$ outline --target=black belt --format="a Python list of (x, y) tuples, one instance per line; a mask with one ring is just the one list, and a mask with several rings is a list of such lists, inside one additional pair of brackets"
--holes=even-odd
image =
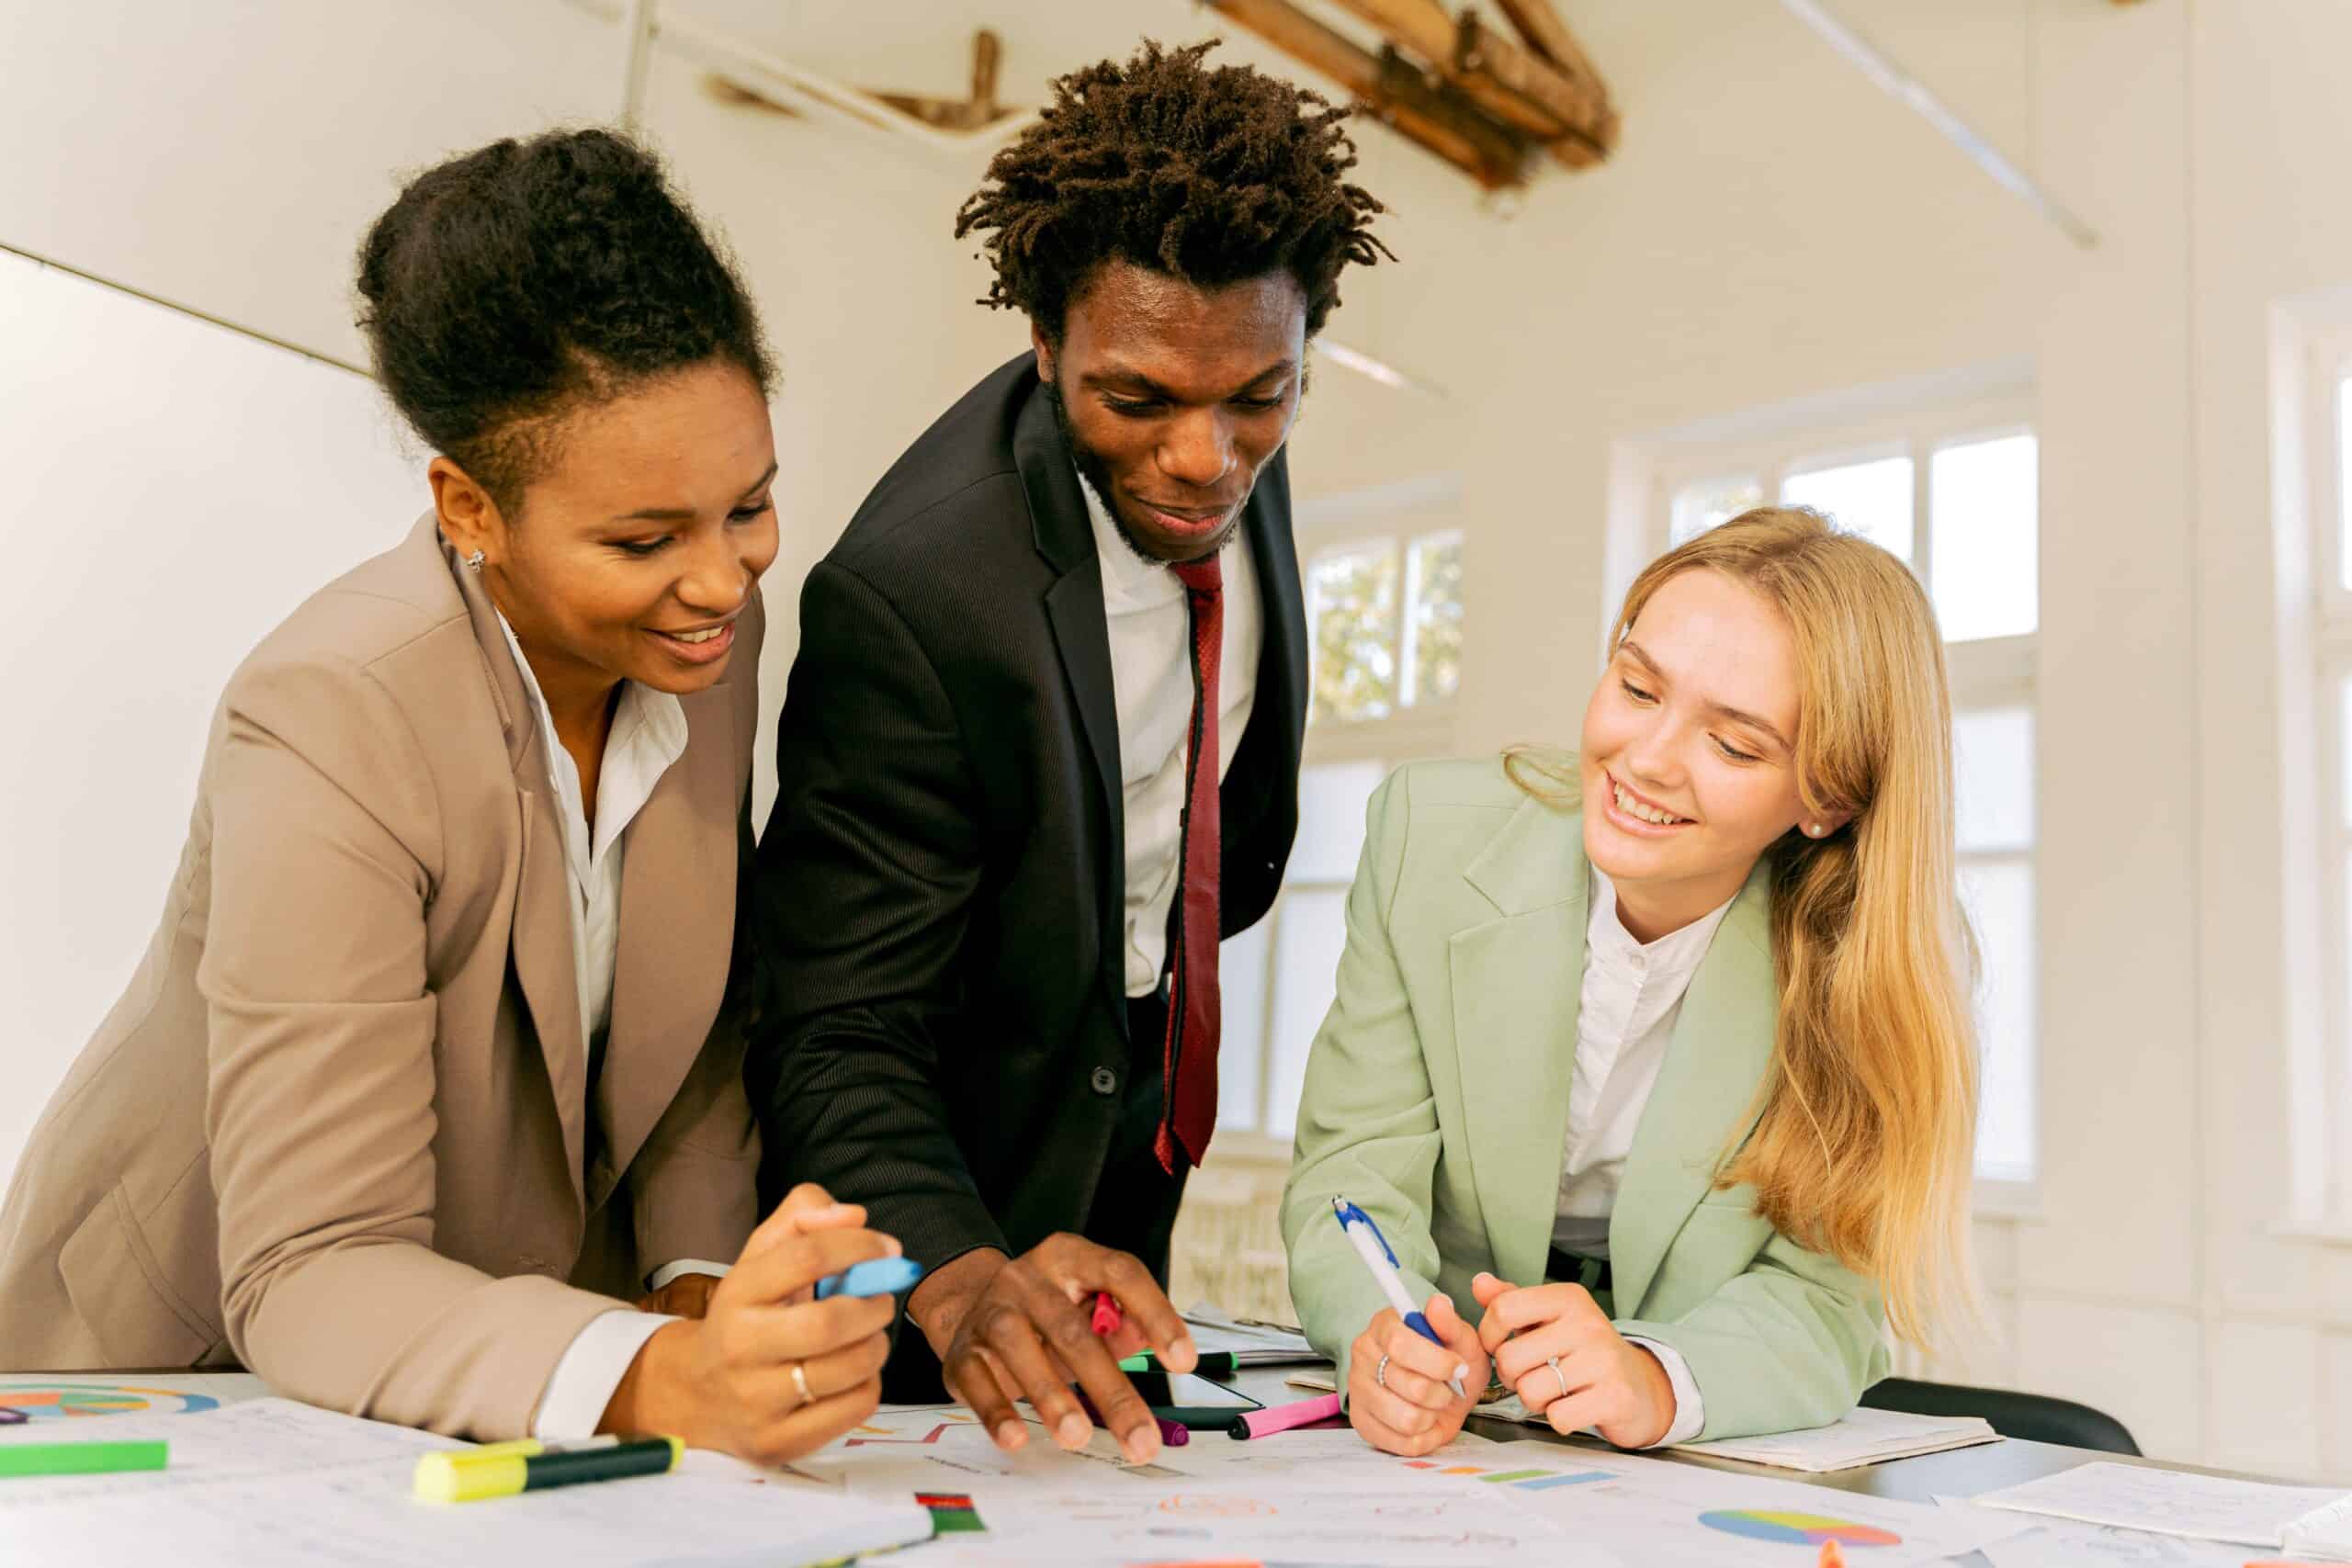
[(1579, 1283), (1589, 1292), (1613, 1292), (1613, 1280), (1610, 1260), (1566, 1252), (1555, 1247), (1550, 1249), (1547, 1266), (1547, 1280)]

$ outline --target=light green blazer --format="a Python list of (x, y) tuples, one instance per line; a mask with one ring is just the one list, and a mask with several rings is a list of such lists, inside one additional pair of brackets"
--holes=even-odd
[[(1310, 1053), (1282, 1218), (1294, 1300), (1309, 1339), (1336, 1360), (1344, 1389), (1350, 1343), (1385, 1303), (1330, 1213), (1335, 1194), (1362, 1205), (1388, 1237), (1417, 1301), (1442, 1289), (1473, 1324), (1480, 1316), (1469, 1282), (1482, 1269), (1525, 1286), (1544, 1280), (1563, 1160), (1585, 950), (1589, 874), (1578, 813), (1532, 800), (1491, 759), (1407, 765), (1384, 784), (1370, 805), (1367, 840), (1347, 907), (1347, 938), (1333, 1006)], [(1705, 1406), (1704, 1439), (1822, 1425), (1844, 1415), (1887, 1369), (1878, 1292), (1857, 1274), (1782, 1237), (1752, 1208), (1752, 1189), (1710, 1190), (1718, 1157), (1747, 1112), (1773, 1045), (1777, 990), (1769, 934), (1769, 869), (1760, 863), (1725, 916), (1690, 984), (1625, 1169), (1609, 1232), (1618, 1329), (1670, 1346), (1686, 1359)]]

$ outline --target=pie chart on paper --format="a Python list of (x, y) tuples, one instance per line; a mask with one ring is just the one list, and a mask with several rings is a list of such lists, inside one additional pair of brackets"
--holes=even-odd
[(1701, 1514), (1699, 1522), (1711, 1529), (1742, 1538), (1782, 1544), (1815, 1545), (1834, 1541), (1843, 1546), (1873, 1547), (1900, 1545), (1902, 1537), (1878, 1528), (1811, 1513), (1771, 1510), (1719, 1510)]
[(59, 1382), (0, 1382), (0, 1409), (15, 1410), (24, 1420), (41, 1421), (140, 1413), (155, 1414), (193, 1413), (215, 1409), (220, 1402), (212, 1395), (156, 1387)]

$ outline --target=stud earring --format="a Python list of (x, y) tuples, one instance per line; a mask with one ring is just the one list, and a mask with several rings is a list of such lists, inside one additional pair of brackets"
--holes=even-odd
[(1826, 830), (1823, 824), (1815, 822), (1806, 824), (1805, 830), (1809, 836), (1817, 839), (1822, 837)]
[(485, 559), (484, 552), (478, 548), (466, 558), (465, 564), (471, 570), (478, 572), (481, 570)]

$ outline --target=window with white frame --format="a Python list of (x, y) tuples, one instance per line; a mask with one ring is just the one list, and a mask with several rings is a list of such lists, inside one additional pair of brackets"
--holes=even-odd
[(1286, 1160), (1308, 1053), (1334, 996), (1336, 973), (1345, 941), (1344, 908), (1361, 852), (1369, 797), (1396, 764), (1452, 750), (1452, 706), (1461, 678), (1463, 536), (1453, 518), (1459, 481), (1445, 476), (1299, 508), (1297, 523), (1310, 640), (1310, 716), (1299, 787), (1299, 826), (1280, 895), (1265, 920), (1223, 944), (1219, 967), (1222, 996), (1218, 1125), (1227, 1153)]
[(1975, 1171), (1981, 1183), (2025, 1188), (2036, 1172), (2035, 716), (2032, 661), (2038, 620), (2038, 444), (2023, 391), (1825, 427), (1781, 431), (1749, 442), (1714, 442), (1658, 456), (1653, 543), (1676, 545), (1767, 499), (1812, 507), (1905, 559), (1927, 587), (1944, 636), (1954, 703), (1959, 866), (1963, 897), (1979, 945), (1977, 1014), (1984, 1071)]

